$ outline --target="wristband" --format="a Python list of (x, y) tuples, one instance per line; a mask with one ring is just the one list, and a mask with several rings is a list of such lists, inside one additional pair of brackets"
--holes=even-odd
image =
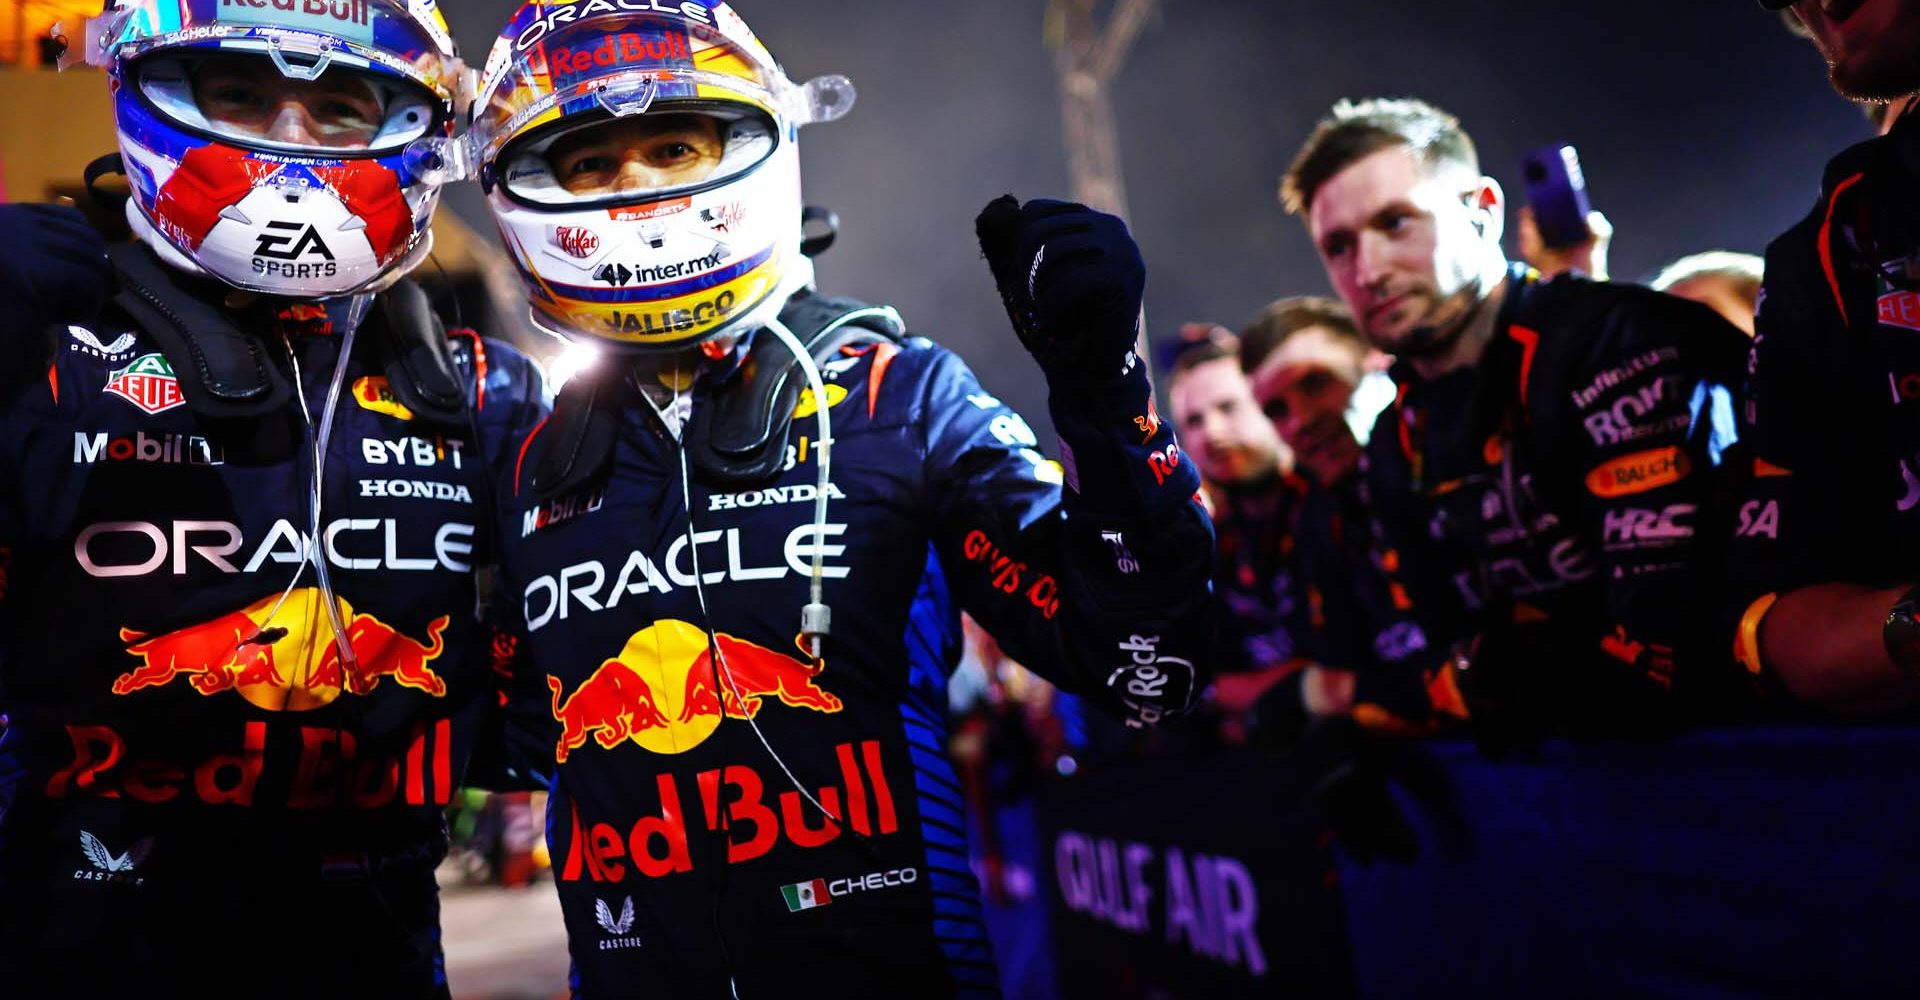
[(1764, 665), (1761, 659), (1759, 645), (1759, 631), (1762, 621), (1777, 599), (1777, 593), (1766, 593), (1751, 603), (1740, 619), (1734, 643), (1734, 656), (1753, 676), (1761, 676), (1764, 671)]

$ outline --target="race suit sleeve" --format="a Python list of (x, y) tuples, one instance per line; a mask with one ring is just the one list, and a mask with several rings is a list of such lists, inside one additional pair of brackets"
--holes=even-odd
[(1679, 705), (1718, 698), (1713, 692), (1732, 677), (1726, 645), (1709, 641), (1724, 534), (1732, 452), (1737, 439), (1734, 391), (1745, 337), (1706, 307), (1662, 295), (1632, 295), (1610, 310), (1600, 342), (1618, 347), (1573, 373), (1571, 425), (1557, 428), (1558, 440), (1577, 443), (1576, 483), (1561, 484), (1576, 496), (1577, 535), (1599, 543), (1591, 573), (1605, 582), (1606, 606), (1600, 635), (1586, 636), (1598, 675), (1573, 693), (1580, 702), (1618, 723), (1640, 716), (1657, 725)]
[(486, 654), (489, 682), (482, 725), (465, 784), (496, 791), (536, 790), (548, 787), (551, 779), (556, 724), (548, 708), (549, 696), (544, 676), (536, 669), (529, 654), (519, 586), (499, 563), (500, 533), (515, 528), (500, 512), (498, 497), (523, 440), (545, 417), (552, 406), (543, 374), (531, 360), (505, 344), (479, 339), (455, 357), (470, 376), (478, 370), (479, 393), (474, 425), (488, 469), (493, 470), (487, 504), (492, 531), (483, 542), (484, 564), (490, 568), (482, 583), (490, 641)]
[(1040, 455), (1036, 436), (1021, 417), (982, 390), (972, 372), (955, 356), (939, 350), (924, 386), (925, 487), (932, 512), (934, 544), (960, 603), (1020, 662), (1071, 693), (1085, 696), (1138, 728), (1187, 709), (1201, 686), (1213, 630), (1210, 584), (1213, 527), (1196, 495), (1199, 477), (1175, 442), (1172, 426), (1159, 420), (1143, 365), (1098, 392), (1070, 397), (1054, 392), (1050, 408), (1062, 441), (1064, 474)]
[(1758, 649), (1742, 649), (1742, 639), (1757, 639), (1757, 623), (1773, 596), (1819, 582), (1846, 581), (1870, 585), (1892, 585), (1880, 550), (1889, 534), (1884, 512), (1896, 505), (1920, 502), (1920, 480), (1904, 466), (1905, 498), (1887, 495), (1887, 459), (1875, 455), (1876, 436), (1862, 431), (1884, 419), (1870, 412), (1870, 393), (1890, 391), (1884, 386), (1849, 385), (1849, 368), (1847, 353), (1860, 345), (1858, 336), (1823, 336), (1830, 329), (1845, 334), (1813, 248), (1814, 236), (1805, 226), (1785, 234), (1768, 252), (1766, 280), (1748, 366), (1747, 400), (1742, 414), (1743, 446), (1749, 458), (1739, 471), (1729, 556), (1729, 581), (1721, 619), (1721, 641), (1731, 640), (1750, 670), (1758, 667)]

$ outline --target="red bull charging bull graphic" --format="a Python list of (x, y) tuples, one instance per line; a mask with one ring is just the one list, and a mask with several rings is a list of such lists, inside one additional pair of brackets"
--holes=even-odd
[(363, 697), (372, 693), (383, 678), (435, 697), (445, 697), (447, 682), (429, 665), (441, 656), (450, 616), (439, 616), (427, 624), (424, 639), (415, 639), (376, 617), (357, 613), (345, 599), (336, 599), (352, 658), (342, 655), (320, 592), (312, 587), (292, 591), (283, 602), (277, 595), (205, 622), (154, 635), (123, 626), (119, 634), (140, 664), (113, 681), (112, 692), (122, 696), (187, 678), (190, 688), (208, 697), (232, 690), (257, 707), (281, 711), (312, 710), (333, 702), (344, 691)]
[(616, 657), (607, 659), (569, 695), (560, 679), (549, 675), (554, 717), (564, 727), (554, 755), (562, 764), (591, 737), (603, 749), (612, 749), (628, 739), (657, 754), (679, 754), (695, 748), (708, 738), (724, 718), (754, 719), (769, 697), (787, 706), (827, 713), (841, 712), (843, 701), (817, 684), (818, 670), (807, 660), (785, 655), (728, 634), (716, 633), (710, 646), (706, 631), (684, 621), (664, 620), (634, 634)]

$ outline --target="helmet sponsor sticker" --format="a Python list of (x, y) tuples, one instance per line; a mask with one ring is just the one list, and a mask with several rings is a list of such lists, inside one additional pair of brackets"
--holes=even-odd
[(338, 263), (334, 253), (321, 238), (316, 226), (290, 221), (269, 221), (257, 236), (252, 265), (255, 274), (301, 280), (319, 277), (332, 277), (338, 274)]
[(679, 213), (689, 208), (692, 200), (689, 196), (643, 206), (611, 208), (607, 210), (608, 217), (613, 221), (619, 222), (642, 221), (665, 217)]
[(373, 20), (368, 0), (221, 0), (219, 18), (223, 22), (274, 26), (304, 30), (366, 44), (373, 42)]
[(554, 243), (569, 256), (580, 259), (591, 259), (601, 248), (601, 239), (595, 232), (584, 227), (563, 225), (555, 228)]

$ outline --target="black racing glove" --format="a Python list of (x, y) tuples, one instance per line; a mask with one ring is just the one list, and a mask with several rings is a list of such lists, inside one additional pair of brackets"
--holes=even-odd
[(49, 204), (0, 205), (0, 260), (0, 334), (10, 345), (43, 332), (50, 325), (84, 322), (95, 314), (112, 287), (112, 268), (106, 257), (106, 243), (76, 208)]
[(1145, 267), (1138, 249), (1123, 220), (1076, 203), (1037, 199), (1022, 205), (1010, 194), (989, 202), (976, 219), (976, 234), (1017, 334), (1054, 384), (1105, 384), (1128, 372), (1137, 361), (1132, 355), (1145, 282)]

